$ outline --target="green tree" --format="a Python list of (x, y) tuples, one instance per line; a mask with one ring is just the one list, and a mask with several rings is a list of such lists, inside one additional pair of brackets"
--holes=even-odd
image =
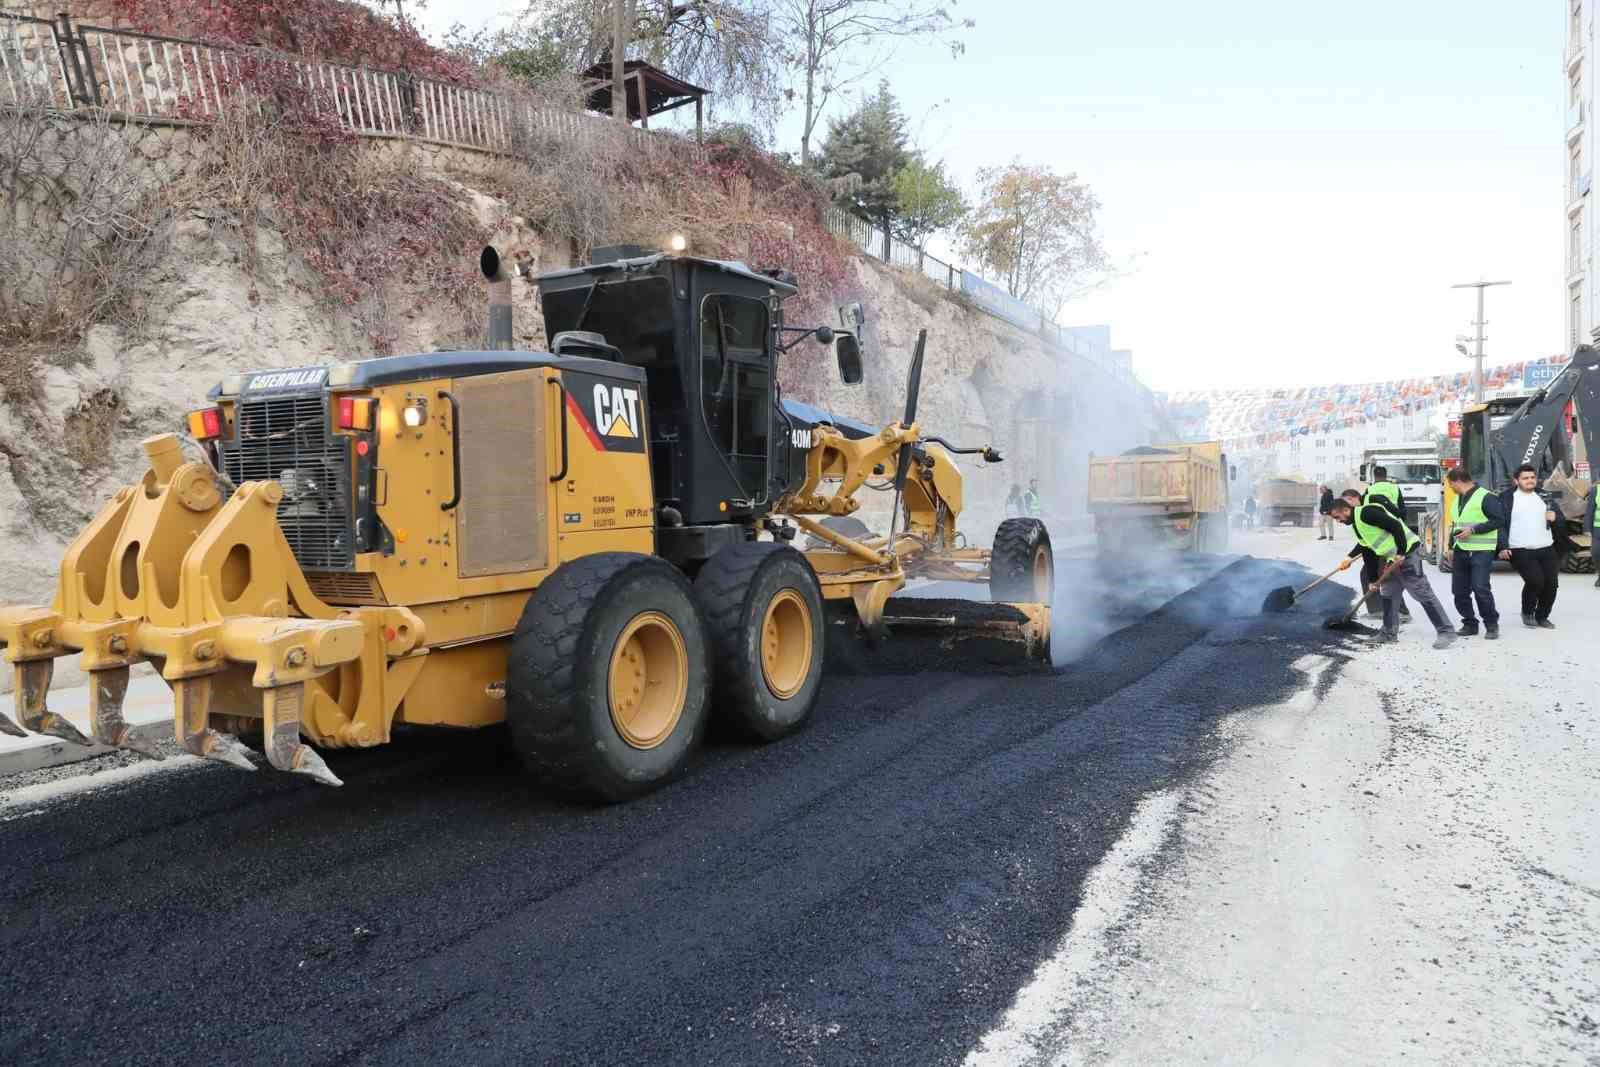
[(960, 190), (950, 181), (942, 161), (929, 163), (918, 153), (893, 174), (894, 216), (891, 229), (895, 237), (921, 250), (930, 235), (953, 226), (964, 217), (968, 209)]
[(815, 130), (830, 100), (882, 62), (898, 39), (937, 38), (949, 48), (952, 58), (962, 54), (965, 47), (957, 35), (975, 24), (969, 19), (958, 19), (949, 11), (955, 1), (928, 0), (764, 0), (770, 5), (773, 21), (784, 44), (795, 80), (799, 83), (802, 111), (801, 164), (810, 165)]
[(863, 100), (856, 110), (839, 120), (830, 120), (828, 134), (818, 154), (817, 165), (823, 177), (833, 179), (856, 174), (861, 181), (847, 197), (858, 211), (889, 231), (898, 205), (894, 177), (914, 159), (907, 147), (908, 137), (905, 118), (886, 81), (881, 81), (875, 94)]
[(1096, 233), (1099, 202), (1075, 174), (1057, 175), (1048, 168), (1014, 162), (1002, 167), (982, 168), (978, 173), (981, 195), (962, 226), (961, 247), (966, 254), (1005, 279), (1009, 293), (1053, 317), (1068, 298), (1105, 275), (1109, 261)]

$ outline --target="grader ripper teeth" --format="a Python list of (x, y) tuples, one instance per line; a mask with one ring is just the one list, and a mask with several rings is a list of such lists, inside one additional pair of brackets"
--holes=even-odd
[[(132, 732), (121, 715), (131, 667), (141, 661), (155, 663), (175, 693), (175, 741), (191, 755), (254, 771), (247, 745), (211, 725), (213, 693), (225, 675), (248, 673), (248, 686), (259, 692), (258, 708), (228, 708), (231, 716), (260, 719), (266, 759), (272, 767), (332, 785), (341, 784), (318, 754), (300, 740), (309, 706), (324, 695), (314, 680), (361, 657), (376, 632), (349, 611), (332, 609), (312, 596), (276, 523), (276, 508), (284, 492), (276, 482), (245, 483), (224, 504), (212, 471), (201, 463), (183, 463), (177, 439), (167, 434), (143, 442), (151, 467), (139, 484), (122, 489), (69, 547), (62, 564), (56, 597), (51, 607), (0, 607), (0, 637), (15, 681), (15, 717), (0, 715), (0, 731), (19, 737), (30, 731), (84, 745), (100, 744), (159, 759), (161, 754)], [(89, 736), (47, 706), (55, 658), (76, 651), (89, 678)], [(306, 617), (289, 618), (291, 605)]]

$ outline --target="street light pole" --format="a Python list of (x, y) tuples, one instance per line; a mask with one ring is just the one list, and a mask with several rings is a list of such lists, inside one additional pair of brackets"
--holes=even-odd
[(1483, 376), (1484, 344), (1486, 337), (1483, 330), (1486, 323), (1484, 290), (1491, 286), (1510, 285), (1510, 281), (1481, 281), (1454, 285), (1451, 288), (1475, 288), (1477, 292), (1477, 316), (1474, 324), (1477, 328), (1475, 342), (1475, 350), (1471, 357), (1474, 361), (1473, 382), (1474, 403), (1484, 402)]

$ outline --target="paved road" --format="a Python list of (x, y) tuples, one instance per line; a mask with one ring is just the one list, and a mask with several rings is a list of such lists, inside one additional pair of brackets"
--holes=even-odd
[[(1221, 755), (1202, 773), (1146, 794), (1122, 838), (1091, 874), (1072, 927), (968, 1061), (969, 1067), (1096, 1064), (1371, 1064), (1600, 1065), (1600, 854), (1593, 830), (1600, 821), (1600, 703), (1595, 696), (1595, 634), (1600, 631), (1600, 593), (1590, 576), (1563, 575), (1552, 631), (1525, 628), (1516, 614), (1520, 579), (1507, 569), (1492, 579), (1502, 615), (1502, 639), (1468, 638), (1441, 654), (1421, 616), (1394, 645), (1349, 647), (1298, 661), (1307, 684), (1285, 702), (1226, 717), (1214, 732)], [(1248, 552), (1284, 554), (1322, 571), (1347, 550), (1349, 535), (1320, 546), (1307, 531), (1273, 531), (1240, 538)], [(1449, 579), (1428, 568), (1436, 591), (1446, 593)]]
[[(1116, 602), (1086, 628), (1116, 629), (1054, 675), (1017, 678), (954, 674), (830, 679), (810, 728), (771, 747), (713, 744), (687, 779), (637, 803), (600, 810), (555, 802), (528, 787), (496, 734), (411, 737), (383, 750), (335, 755), (346, 789), (322, 790), (283, 776), (193, 766), (45, 801), (38, 785), (0, 798), (5, 907), (0, 933), (0, 1063), (313, 1062), (957, 1064), (993, 1028), (1070, 925), (1088, 875), (1128, 830), (1145, 800), (1201, 775), (1215, 756), (1214, 727), (1233, 711), (1285, 701), (1306, 679), (1291, 663), (1330, 648), (1320, 622), (1332, 599), (1266, 619), (1255, 614), (1265, 590), (1305, 571), (1249, 559), (1215, 572), (1220, 560), (1153, 578), (1146, 596), (1159, 603), (1187, 579), (1202, 583), (1143, 619), (1151, 603)], [(1058, 602), (1106, 607), (1091, 574), (1065, 567)], [(1069, 640), (1073, 611), (1060, 606), (1056, 632)]]

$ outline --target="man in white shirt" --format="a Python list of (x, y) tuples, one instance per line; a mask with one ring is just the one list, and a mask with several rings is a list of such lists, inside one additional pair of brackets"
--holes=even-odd
[(1501, 494), (1501, 502), (1506, 518), (1498, 557), (1511, 562), (1524, 581), (1522, 596), (1522, 619), (1526, 626), (1547, 629), (1556, 628), (1549, 618), (1557, 594), (1559, 569), (1552, 530), (1556, 515), (1537, 491), (1537, 471), (1532, 465), (1524, 464), (1515, 472), (1515, 487)]

